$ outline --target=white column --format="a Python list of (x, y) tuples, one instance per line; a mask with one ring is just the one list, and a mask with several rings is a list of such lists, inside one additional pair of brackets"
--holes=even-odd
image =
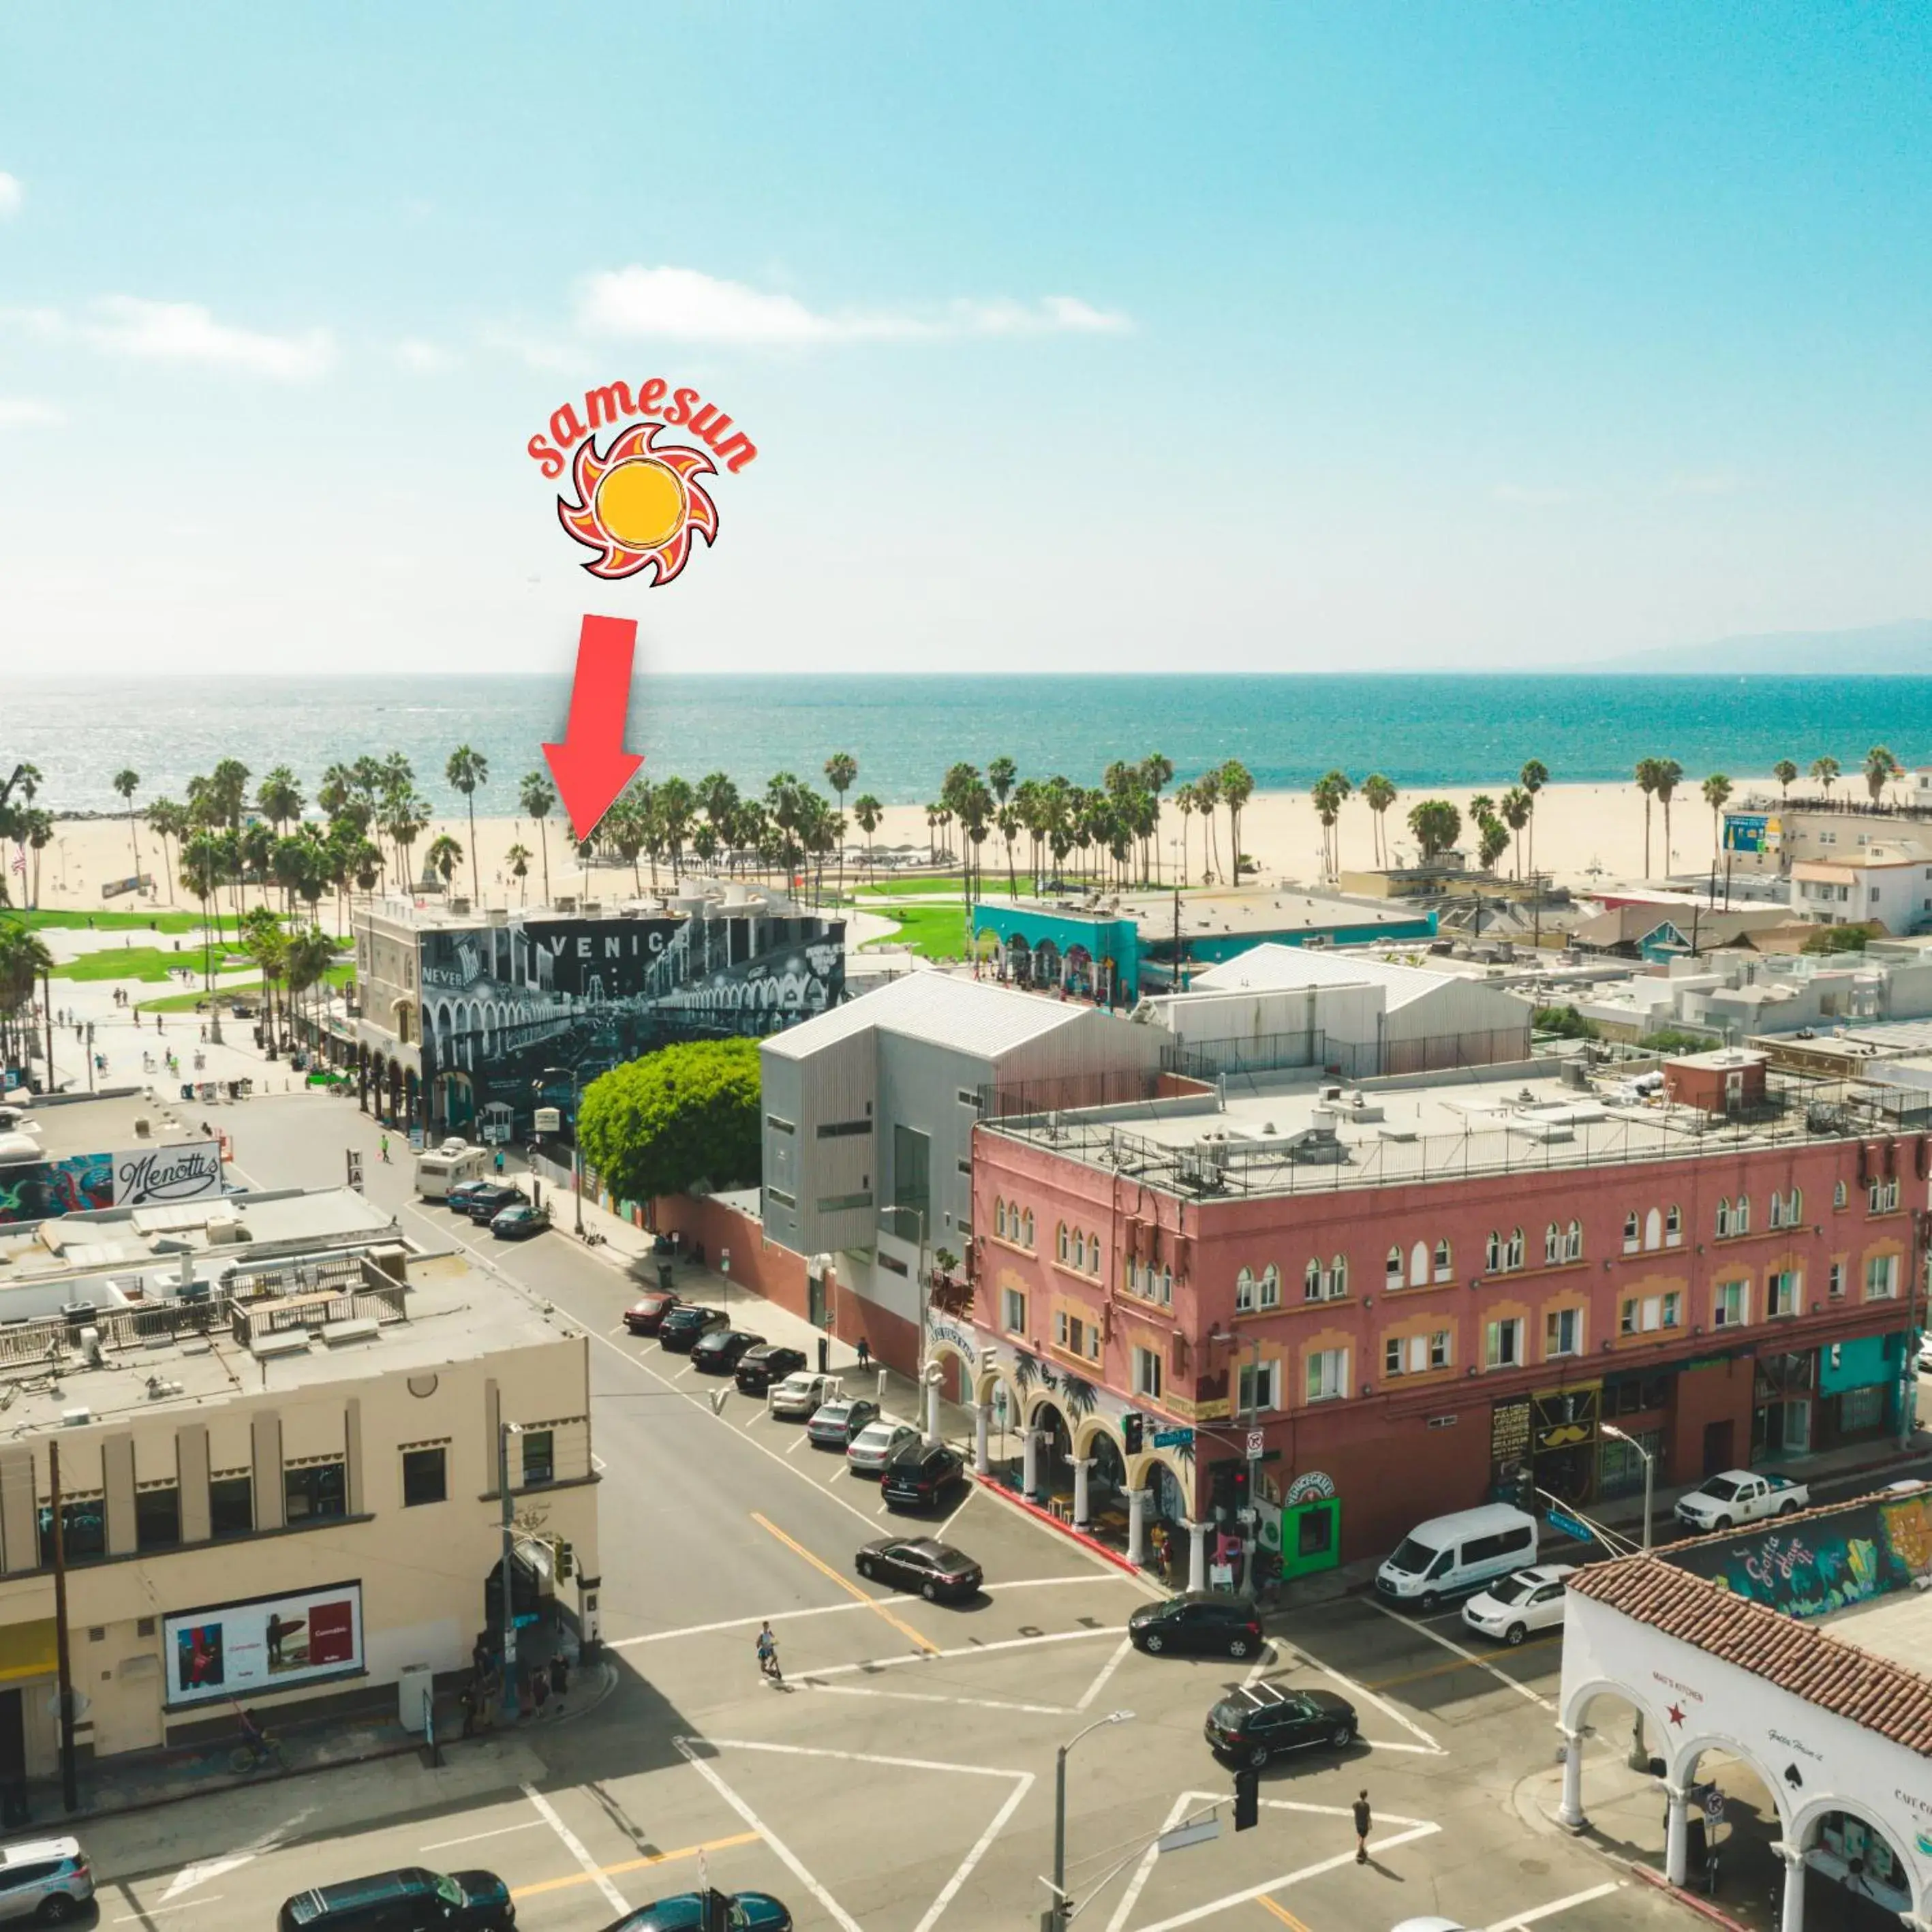
[(1804, 1932), (1807, 1861), (1802, 1851), (1789, 1844), (1781, 1843), (1776, 1847), (1786, 1863), (1781, 1902), (1780, 1932)]
[(1666, 1786), (1668, 1802), (1665, 1867), (1666, 1879), (1671, 1884), (1681, 1886), (1686, 1882), (1688, 1869), (1688, 1788), (1672, 1784)]
[(1089, 1478), (1094, 1458), (1077, 1458), (1073, 1460), (1074, 1489), (1072, 1527), (1084, 1531), (1090, 1528), (1089, 1508)]
[(1142, 1489), (1128, 1490), (1129, 1520), (1126, 1556), (1129, 1562), (1138, 1567), (1144, 1564), (1146, 1560), (1145, 1541), (1145, 1509), (1152, 1494), (1150, 1490)]
[(1022, 1494), (1030, 1499), (1036, 1499), (1039, 1486), (1038, 1475), (1039, 1450), (1042, 1432), (1029, 1426), (1020, 1431), (1022, 1445)]
[(972, 1404), (974, 1446), (974, 1468), (976, 1473), (982, 1476), (990, 1474), (989, 1437), (990, 1406), (984, 1402)]
[(928, 1444), (937, 1444), (940, 1439), (940, 1384), (936, 1379), (928, 1383), (926, 1390), (926, 1415), (925, 1432)]
[(1565, 1729), (1563, 1732), (1564, 1741), (1562, 1798), (1558, 1815), (1559, 1821), (1568, 1831), (1580, 1832), (1588, 1823), (1582, 1808), (1582, 1786), (1583, 1732)]
[(1186, 1526), (1190, 1538), (1188, 1590), (1195, 1592), (1205, 1590), (1207, 1584), (1207, 1540), (1211, 1526), (1206, 1522), (1190, 1522)]

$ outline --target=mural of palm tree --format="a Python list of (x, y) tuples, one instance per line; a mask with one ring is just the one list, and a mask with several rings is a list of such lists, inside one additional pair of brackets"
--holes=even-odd
[(548, 776), (542, 770), (535, 770), (526, 775), (519, 784), (519, 801), (521, 809), (537, 823), (542, 849), (544, 902), (550, 903), (551, 896), (548, 861), (547, 818), (556, 804), (556, 794)]

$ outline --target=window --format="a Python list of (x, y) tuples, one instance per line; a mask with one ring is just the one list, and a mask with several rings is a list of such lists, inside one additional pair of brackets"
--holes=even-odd
[(1626, 1336), (1678, 1327), (1681, 1315), (1681, 1293), (1672, 1290), (1660, 1295), (1626, 1298), (1620, 1307), (1620, 1333)]
[(1742, 1281), (1720, 1284), (1716, 1288), (1714, 1304), (1713, 1326), (1718, 1328), (1742, 1326), (1748, 1320), (1748, 1284)]
[(1485, 1245), (1485, 1272), (1493, 1274), (1501, 1270), (1502, 1256), (1502, 1246), (1500, 1237), (1496, 1230), (1488, 1234)]
[(1008, 1333), (1022, 1334), (1026, 1331), (1027, 1297), (1022, 1291), (1007, 1287), (1002, 1291), (1001, 1304), (1003, 1326)]
[(1802, 1294), (1802, 1274), (1796, 1270), (1785, 1270), (1772, 1273), (1767, 1279), (1766, 1316), (1772, 1317), (1795, 1315), (1799, 1312), (1799, 1302)]
[(957, 1100), (961, 1105), (974, 1108), (976, 1110), (980, 1104), (980, 1095), (976, 1090), (959, 1089), (956, 1090)]
[(1022, 1215), (1021, 1225), (1021, 1244), (1030, 1250), (1034, 1246), (1034, 1220), (1031, 1210), (1026, 1210)]
[(1056, 1240), (1056, 1258), (1064, 1264), (1070, 1261), (1071, 1255), (1071, 1244), (1069, 1232), (1064, 1222), (1057, 1225)]
[(1409, 1282), (1412, 1286), (1425, 1286), (1430, 1280), (1430, 1254), (1426, 1243), (1418, 1240), (1411, 1252)]
[(1732, 1233), (1741, 1236), (1749, 1232), (1750, 1226), (1750, 1201), (1748, 1194), (1741, 1193), (1736, 1201), (1732, 1214)]
[(1491, 1369), (1520, 1366), (1522, 1362), (1522, 1333), (1523, 1324), (1520, 1318), (1509, 1317), (1490, 1322), (1486, 1327), (1486, 1365)]
[(1304, 1294), (1306, 1300), (1317, 1300), (1324, 1298), (1325, 1283), (1324, 1272), (1318, 1258), (1311, 1258), (1306, 1264), (1304, 1271)]
[(1681, 1244), (1682, 1236), (1682, 1218), (1680, 1208), (1673, 1203), (1666, 1210), (1665, 1218), (1665, 1239), (1666, 1246), (1675, 1247)]
[(524, 1487), (537, 1486), (553, 1482), (555, 1476), (554, 1431), (547, 1429), (524, 1431), (521, 1434), (521, 1482)]
[(1446, 1328), (1433, 1331), (1430, 1336), (1430, 1366), (1432, 1370), (1449, 1366), (1453, 1360), (1453, 1342), (1451, 1332)]
[(246, 1472), (214, 1477), (210, 1483), (211, 1534), (215, 1540), (247, 1534), (253, 1532), (252, 1479)]
[(1774, 1192), (1772, 1198), (1770, 1226), (1774, 1229), (1798, 1227), (1802, 1218), (1802, 1196), (1801, 1190), (1795, 1186), (1782, 1196)]
[(1869, 1212), (1875, 1214), (1894, 1211), (1899, 1207), (1900, 1190), (1898, 1178), (1874, 1178), (1868, 1187)]
[(1388, 1338), (1384, 1345), (1384, 1370), (1388, 1376), (1419, 1373), (1448, 1366), (1451, 1358), (1451, 1332), (1444, 1328), (1430, 1334)]
[[(61, 1511), (62, 1551), (64, 1560), (70, 1564), (105, 1556), (105, 1515), (104, 1496), (97, 1492), (63, 1496)], [(40, 1564), (50, 1568), (54, 1560), (52, 1512), (50, 1504), (41, 1505), (38, 1511)]]
[(796, 1208), (796, 1196), (773, 1186), (767, 1185), (764, 1190), (766, 1198), (785, 1208)]
[(1132, 1391), (1137, 1396), (1158, 1400), (1162, 1393), (1162, 1362), (1161, 1354), (1156, 1350), (1136, 1346), (1132, 1352)]
[(1434, 1280), (1438, 1284), (1448, 1282), (1453, 1276), (1453, 1258), (1450, 1243), (1446, 1239), (1438, 1240), (1435, 1250)]
[(1088, 1244), (1089, 1262), (1089, 1272), (1096, 1276), (1100, 1274), (1102, 1264), (1102, 1250), (1100, 1238), (1097, 1233), (1090, 1231)]
[(1552, 1222), (1546, 1225), (1544, 1240), (1544, 1253), (1545, 1266), (1556, 1265), (1562, 1258), (1563, 1241), (1562, 1232), (1558, 1223)]
[(1865, 1274), (1867, 1299), (1893, 1299), (1897, 1292), (1898, 1262), (1896, 1256), (1880, 1256), (1870, 1258), (1867, 1263)]
[(137, 1549), (142, 1552), (178, 1546), (181, 1541), (179, 1491), (176, 1484), (165, 1483), (142, 1486), (134, 1498)]
[(1568, 1308), (1547, 1311), (1546, 1316), (1546, 1358), (1573, 1355), (1582, 1352), (1582, 1310)]
[(1828, 1293), (1832, 1299), (1841, 1299), (1846, 1293), (1846, 1267), (1843, 1261), (1834, 1260), (1829, 1264), (1828, 1271)]
[(402, 1457), (403, 1504), (405, 1508), (439, 1503), (447, 1500), (446, 1445), (438, 1444), (404, 1450)]
[(301, 1522), (342, 1516), (346, 1514), (346, 1464), (339, 1459), (289, 1467), (284, 1471), (285, 1520), (292, 1526)]
[(1100, 1354), (1100, 1334), (1097, 1324), (1062, 1310), (1055, 1312), (1055, 1344), (1061, 1350), (1089, 1360), (1097, 1360)]
[(1084, 1232), (1076, 1229), (1072, 1236), (1071, 1264), (1076, 1270), (1085, 1272), (1087, 1269), (1087, 1245)]
[(930, 1144), (927, 1134), (896, 1123), (893, 1128), (893, 1206), (925, 1215), (928, 1226), (931, 1226)]
[(1329, 1298), (1338, 1299), (1345, 1298), (1348, 1292), (1348, 1264), (1345, 1256), (1336, 1254), (1332, 1257), (1328, 1273)]
[(1848, 1204), (1848, 1190), (1846, 1183), (1841, 1179), (1834, 1184), (1833, 1203), (1834, 1210), (1843, 1210)]
[(1400, 1288), (1404, 1284), (1405, 1275), (1403, 1258), (1400, 1246), (1391, 1246), (1388, 1254), (1385, 1266), (1385, 1287), (1390, 1289)]
[(1879, 1426), (1884, 1420), (1887, 1390), (1880, 1384), (1844, 1391), (1840, 1396), (1840, 1429), (1844, 1433)]
[(873, 1204), (873, 1196), (868, 1190), (849, 1193), (819, 1197), (817, 1202), (818, 1210), (823, 1214), (868, 1208)]
[(816, 1137), (820, 1140), (869, 1135), (872, 1132), (873, 1124), (868, 1118), (822, 1124), (815, 1129)]
[(1636, 1252), (1640, 1246), (1640, 1218), (1636, 1211), (1633, 1210), (1627, 1213), (1624, 1225), (1622, 1242), (1624, 1252), (1628, 1253)]
[(1563, 1244), (1563, 1258), (1567, 1262), (1579, 1260), (1582, 1257), (1582, 1232), (1580, 1222), (1573, 1219), (1568, 1222), (1564, 1230)]
[(1311, 1402), (1343, 1397), (1348, 1394), (1348, 1350), (1346, 1348), (1311, 1352), (1306, 1358), (1306, 1399)]
[(1732, 1232), (1731, 1204), (1728, 1197), (1720, 1197), (1717, 1204), (1715, 1220), (1715, 1234), (1720, 1238), (1728, 1237)]
[(1525, 1246), (1522, 1229), (1520, 1226), (1512, 1229), (1504, 1256), (1504, 1266), (1510, 1270), (1520, 1270), (1524, 1264)]
[(1646, 1216), (1644, 1233), (1644, 1246), (1648, 1250), (1655, 1250), (1661, 1245), (1662, 1220), (1659, 1211), (1654, 1208), (1648, 1210)]
[(1172, 1270), (1156, 1270), (1151, 1262), (1143, 1264), (1130, 1262), (1128, 1286), (1130, 1292), (1166, 1306), (1172, 1304)]
[(994, 1230), (997, 1235), (1002, 1239), (1009, 1238), (1009, 1224), (1007, 1206), (1003, 1198), (996, 1198), (996, 1208), (994, 1221)]
[(775, 1114), (767, 1114), (766, 1121), (767, 1127), (774, 1132), (788, 1136), (795, 1135), (796, 1130), (794, 1124)]
[(1256, 1284), (1250, 1270), (1244, 1267), (1239, 1272), (1237, 1277), (1235, 1294), (1235, 1310), (1238, 1314), (1253, 1312), (1256, 1306)]

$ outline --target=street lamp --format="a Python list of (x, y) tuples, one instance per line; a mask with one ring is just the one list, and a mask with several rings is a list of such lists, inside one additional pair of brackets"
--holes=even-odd
[(1052, 1932), (1064, 1932), (1069, 1920), (1065, 1884), (1066, 1763), (1070, 1750), (1086, 1736), (1098, 1728), (1133, 1720), (1135, 1712), (1120, 1708), (1093, 1722), (1058, 1748), (1056, 1766), (1054, 1869), (1052, 1886), (1053, 1899), (1049, 1916)]
[[(1648, 1554), (1653, 1546), (1652, 1522), (1654, 1460), (1654, 1453), (1631, 1436), (1610, 1423), (1600, 1423), (1600, 1433), (1625, 1444), (1642, 1457), (1644, 1468), (1644, 1492), (1642, 1550)], [(1649, 1755), (1645, 1736), (1643, 1714), (1640, 1709), (1635, 1714), (1631, 1749), (1628, 1762), (1632, 1770), (1648, 1771)]]
[(560, 1066), (544, 1068), (531, 1082), (532, 1094), (541, 1096), (545, 1078), (552, 1074), (567, 1075), (571, 1083), (572, 1167), (575, 1221), (574, 1232), (580, 1240), (584, 1233), (579, 1115), (581, 1091), (578, 1067)]

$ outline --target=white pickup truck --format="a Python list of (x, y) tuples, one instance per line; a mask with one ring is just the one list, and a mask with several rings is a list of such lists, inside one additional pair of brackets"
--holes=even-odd
[(1784, 1478), (1735, 1468), (1706, 1480), (1700, 1488), (1678, 1500), (1673, 1512), (1678, 1520), (1696, 1532), (1727, 1529), (1750, 1521), (1794, 1514), (1810, 1506), (1808, 1486)]

